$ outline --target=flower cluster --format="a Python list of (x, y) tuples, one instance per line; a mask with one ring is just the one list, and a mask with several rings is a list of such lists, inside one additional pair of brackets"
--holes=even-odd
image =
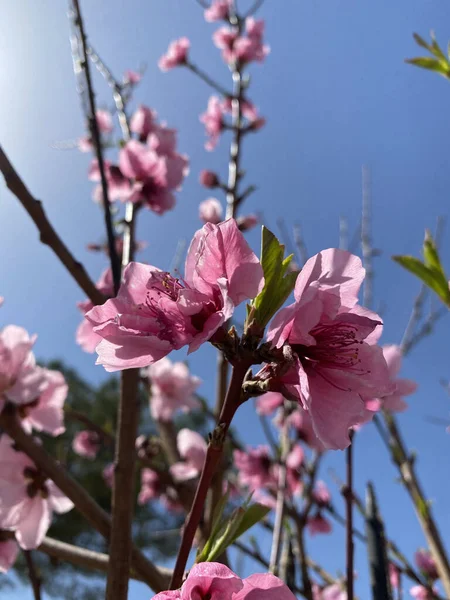
[(124, 271), (122, 284), (117, 297), (106, 301), (102, 306), (93, 307), (85, 316), (93, 325), (93, 331), (102, 338), (96, 349), (98, 356), (97, 363), (112, 371), (136, 367), (146, 367), (167, 355), (171, 350), (189, 346), (190, 353), (199, 348), (201, 344), (209, 340), (232, 315), (235, 307), (245, 300), (254, 298), (263, 287), (264, 281), (262, 267), (240, 232), (234, 220), (229, 220), (216, 226), (209, 223), (196, 233), (189, 249), (186, 261), (184, 279), (180, 280), (154, 267), (132, 262)]
[(245, 30), (241, 33), (235, 28), (224, 26), (218, 29), (213, 35), (213, 40), (217, 48), (221, 49), (223, 60), (229, 64), (245, 65), (254, 61), (263, 62), (270, 51), (269, 46), (265, 45), (263, 41), (264, 31), (265, 25), (263, 20), (256, 20), (252, 17), (248, 17), (245, 22)]
[[(131, 202), (146, 206), (156, 213), (161, 214), (173, 208), (175, 204), (174, 192), (180, 189), (184, 178), (189, 172), (189, 163), (186, 156), (177, 152), (176, 130), (168, 128), (165, 124), (158, 124), (155, 112), (145, 106), (140, 106), (133, 115), (130, 122), (130, 130), (138, 138), (129, 140), (119, 151), (119, 165), (107, 160), (104, 162), (105, 174), (108, 186), (108, 196), (110, 201)], [(88, 177), (91, 181), (99, 183), (93, 190), (93, 199), (98, 202), (102, 202), (102, 191), (100, 171), (97, 161), (93, 160), (89, 169)]]
[(295, 597), (286, 585), (278, 578), (270, 574), (255, 574), (243, 580), (227, 567), (219, 563), (201, 563), (194, 565), (180, 590), (162, 592), (153, 597), (153, 600), (190, 600), (194, 598), (207, 598), (211, 600), (250, 600), (258, 598), (262, 600), (295, 600)]

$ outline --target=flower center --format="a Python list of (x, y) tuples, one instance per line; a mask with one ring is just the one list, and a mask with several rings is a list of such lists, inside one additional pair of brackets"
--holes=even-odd
[(27, 484), (26, 490), (27, 494), (30, 498), (35, 498), (39, 494), (44, 499), (48, 498), (49, 494), (46, 484), (47, 477), (43, 473), (32, 467), (28, 466), (23, 469), (23, 475)]

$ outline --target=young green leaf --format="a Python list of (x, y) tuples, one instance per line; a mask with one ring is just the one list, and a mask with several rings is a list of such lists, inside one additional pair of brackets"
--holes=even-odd
[(251, 315), (261, 327), (265, 327), (272, 317), (281, 307), (294, 288), (298, 272), (288, 272), (293, 255), (284, 258), (284, 247), (270, 230), (263, 226), (262, 230), (261, 263), (263, 268), (265, 280), (265, 285), (263, 289), (253, 302), (250, 312)]

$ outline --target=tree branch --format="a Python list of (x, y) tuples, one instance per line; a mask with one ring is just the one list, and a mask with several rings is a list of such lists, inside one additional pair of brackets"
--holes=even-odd
[(16, 171), (0, 146), (0, 171), (4, 177), (7, 188), (14, 194), (27, 212), (39, 230), (41, 242), (50, 247), (80, 287), (94, 304), (102, 304), (105, 300), (103, 294), (97, 289), (85, 270), (82, 264), (75, 259), (54, 229), (48, 219), (42, 206), (41, 202), (33, 197)]
[(81, 47), (81, 57), (80, 66), (85, 75), (88, 98), (89, 110), (88, 121), (99, 169), (101, 182), (105, 226), (107, 234), (108, 249), (113, 277), (115, 293), (117, 294), (120, 284), (120, 263), (117, 253), (108, 192), (108, 185), (106, 176), (102, 144), (96, 114), (95, 96), (92, 83), (87, 51), (88, 45), (80, 7), (79, 0), (72, 0), (74, 12), (74, 27), (78, 30)]
[(36, 570), (33, 559), (32, 555), (32, 551), (28, 550), (23, 550), (28, 572), (28, 576), (33, 590), (34, 600), (41, 600), (41, 580)]

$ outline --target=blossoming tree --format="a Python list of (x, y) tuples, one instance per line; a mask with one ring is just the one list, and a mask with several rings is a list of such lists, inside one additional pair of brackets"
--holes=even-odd
[[(191, 59), (191, 41), (185, 37), (172, 41), (158, 63), (162, 72), (185, 68), (213, 89), (200, 120), (205, 127), (207, 151), (217, 149), (223, 133), (231, 133), (227, 179), (207, 168), (198, 173), (201, 185), (226, 199), (210, 197), (199, 204), (200, 229), (193, 236), (181, 271), (179, 263), (171, 271), (134, 259), (144, 243), (136, 239), (136, 222), (145, 210), (159, 220), (183, 198), (182, 184), (190, 169), (188, 157), (178, 148), (177, 133), (138, 97), (143, 73), (129, 70), (119, 79), (90, 44), (78, 0), (71, 0), (73, 64), (86, 114), (87, 131), (76, 142), (77, 149), (90, 155), (88, 178), (95, 184), (91, 194), (104, 218), (106, 242), (90, 245), (90, 250), (105, 252), (105, 269), (95, 284), (47, 218), (44, 205), (33, 196), (1, 148), (0, 169), (8, 187), (35, 223), (41, 237), (87, 297), (77, 305), (81, 313), (75, 341), (106, 371), (118, 373), (107, 400), (94, 394), (89, 404), (78, 399), (93, 392), (62, 367), (38, 364), (32, 351), (37, 338), (18, 325), (6, 324), (0, 335), (0, 571), (21, 567), (17, 556), (22, 553), (35, 600), (46, 594), (50, 564), (38, 562), (41, 554), (79, 569), (105, 573), (106, 583), (96, 594), (109, 600), (126, 600), (131, 578), (146, 583), (156, 599), (209, 600), (279, 599), (354, 600), (354, 538), (366, 544), (372, 588), (364, 593), (375, 600), (400, 599), (407, 579), (412, 598), (432, 599), (450, 597), (450, 564), (445, 546), (394, 414), (408, 409), (405, 399), (417, 389), (414, 381), (400, 377), (402, 358), (427, 331), (410, 329), (402, 345), (379, 345), (384, 320), (370, 308), (371, 250), (365, 212), (361, 229), (363, 259), (344, 249), (326, 248), (312, 257), (285, 255), (285, 248), (268, 227), (262, 226), (259, 257), (246, 240), (245, 232), (260, 225), (260, 216), (243, 212), (246, 199), (256, 190), (253, 184), (244, 185), (242, 148), (248, 135), (256, 135), (266, 125), (250, 95), (249, 68), (269, 56), (263, 21), (256, 16), (263, 1), (249, 2), (245, 13), (231, 0), (199, 0), (205, 21), (218, 25), (211, 39), (230, 72), (230, 86), (225, 88)], [(353, 443), (374, 422), (413, 504), (427, 543), (410, 561), (385, 531), (374, 487), (368, 484), (366, 504), (353, 486)], [(307, 553), (308, 536), (331, 534), (333, 520), (345, 527), (344, 576), (330, 572)], [(449, 306), (449, 288), (434, 240), (427, 234), (423, 261), (401, 256), (396, 260), (420, 277)], [(214, 403), (200, 396), (200, 380), (176, 351), (194, 352), (205, 346), (217, 355), (217, 395)], [(245, 444), (232, 425), (238, 410), (252, 399), (268, 439), (255, 448)], [(345, 450), (346, 482), (339, 482), (335, 496), (343, 495), (346, 514), (340, 516), (322, 468), (326, 455)], [(449, 61), (433, 38), (431, 44), (418, 40), (435, 58), (411, 61), (449, 77)], [(98, 69), (109, 88), (114, 111), (97, 107), (91, 70)], [(262, 572), (242, 573), (236, 555), (249, 556)], [(177, 544), (150, 543), (156, 530), (164, 538), (175, 528)], [(173, 560), (164, 568), (154, 563), (155, 548)], [(362, 514), (366, 532), (354, 528), (354, 510)], [(48, 534), (54, 518), (59, 539)], [(116, 140), (114, 118), (119, 122), (120, 138)], [(365, 291), (362, 303), (359, 291), (366, 277)]]

